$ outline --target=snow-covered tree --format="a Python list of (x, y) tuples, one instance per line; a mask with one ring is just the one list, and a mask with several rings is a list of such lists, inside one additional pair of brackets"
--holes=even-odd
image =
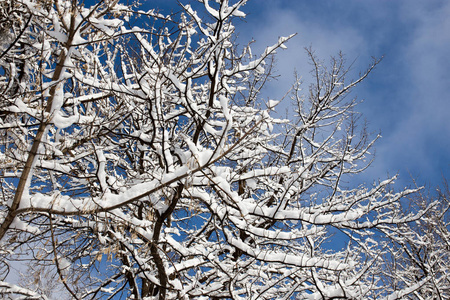
[[(428, 213), (430, 206), (418, 207), (407, 212), (400, 201), (416, 190), (391, 191), (392, 178), (366, 187), (348, 188), (341, 182), (350, 175), (363, 172), (372, 159), (370, 151), (375, 141), (358, 124), (354, 109), (357, 102), (347, 97), (348, 93), (373, 70), (377, 60), (356, 80), (347, 80), (348, 71), (342, 56), (332, 59), (329, 69), (310, 52), (314, 82), (303, 95), (299, 83), (294, 84), (291, 96), (296, 111), (286, 119), (275, 116), (276, 100), (264, 100), (260, 90), (271, 76), (272, 57), (292, 36), (281, 38), (261, 54), (253, 55), (250, 46), (238, 47), (233, 19), (244, 18), (244, 1), (203, 1), (180, 5), (180, 12), (166, 17), (155, 10), (142, 11), (114, 0), (103, 0), (88, 6), (82, 1), (54, 0), (10, 0), (1, 2), (0, 119), (1, 212), (0, 240), (1, 267), (6, 275), (15, 260), (29, 260), (33, 268), (55, 273), (72, 298), (198, 299), (399, 299), (412, 293), (435, 278), (431, 275), (419, 278), (387, 275), (390, 264), (385, 260), (399, 250), (405, 256), (406, 248), (398, 247), (402, 235), (409, 244), (422, 239), (422, 234), (409, 225)], [(23, 295), (28, 299), (47, 299), (45, 289), (31, 285), (26, 288), (6, 282), (4, 275), (0, 280), (0, 295)], [(396, 281), (396, 288), (384, 285)]]
[(448, 184), (444, 181), (444, 188), (440, 189), (433, 193), (426, 194), (422, 192), (414, 194), (411, 200), (415, 205), (425, 209), (434, 200), (434, 205), (428, 209), (427, 213), (414, 223), (399, 224), (395, 231), (386, 232), (389, 239), (393, 244), (386, 253), (386, 263), (383, 270), (385, 283), (395, 294), (397, 298), (406, 294), (404, 290), (409, 292), (408, 299), (448, 299), (450, 295), (450, 273), (449, 269), (450, 255), (450, 223), (449, 219), (450, 195)]

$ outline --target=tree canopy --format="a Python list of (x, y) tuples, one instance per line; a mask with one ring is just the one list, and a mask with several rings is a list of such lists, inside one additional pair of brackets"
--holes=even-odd
[(42, 286), (43, 276), (26, 286), (6, 282), (9, 270), (16, 261), (29, 261), (30, 268), (55, 275), (73, 299), (406, 299), (444, 299), (449, 297), (447, 204), (444, 193), (436, 202), (417, 196), (418, 188), (394, 192), (390, 186), (395, 177), (366, 186), (348, 187), (345, 178), (364, 171), (373, 158), (372, 149), (377, 137), (372, 137), (358, 121), (357, 101), (348, 94), (376, 67), (377, 59), (356, 80), (348, 80), (349, 70), (341, 53), (326, 64), (308, 50), (313, 69), (313, 83), (302, 92), (300, 80), (295, 81), (289, 95), (293, 112), (284, 118), (274, 113), (280, 100), (265, 100), (261, 89), (273, 75), (273, 57), (294, 36), (282, 37), (256, 56), (250, 45), (237, 45), (234, 19), (245, 18), (245, 0), (202, 1), (179, 5), (179, 12), (167, 15), (110, 0), (89, 4), (80, 1), (8, 0), (0, 2), (0, 171), (1, 176), (0, 215), (0, 287), (0, 295), (30, 299), (49, 299), (51, 291)]

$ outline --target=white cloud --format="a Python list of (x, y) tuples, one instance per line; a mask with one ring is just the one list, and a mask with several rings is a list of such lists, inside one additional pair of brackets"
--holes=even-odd
[(339, 51), (342, 51), (350, 61), (358, 57), (362, 53), (367, 53), (367, 46), (366, 42), (359, 32), (353, 28), (349, 27), (331, 28), (327, 26), (319, 21), (315, 22), (303, 20), (297, 11), (284, 7), (276, 7), (271, 7), (270, 11), (259, 17), (259, 22), (251, 23), (247, 26), (241, 26), (238, 29), (241, 34), (241, 40), (247, 41), (253, 38), (256, 41), (254, 49), (254, 53), (261, 53), (265, 47), (270, 45), (276, 42), (279, 36), (287, 36), (294, 33), (298, 34), (287, 43), (288, 50), (280, 50), (276, 57), (276, 74), (280, 75), (279, 79), (268, 86), (270, 90), (269, 93), (272, 97), (278, 96), (279, 97), (283, 96), (293, 83), (295, 70), (307, 80), (312, 67), (309, 63), (306, 52), (303, 48), (311, 46), (319, 58), (328, 62), (330, 56), (337, 55)]
[(288, 50), (280, 51), (277, 57), (276, 67), (278, 74), (282, 75), (278, 81), (268, 85), (268, 97), (281, 97), (289, 88), (293, 79), (293, 72), (296, 68), (300, 74), (307, 77), (311, 68), (307, 61), (303, 48), (311, 45), (319, 57), (325, 59), (341, 50), (346, 54), (349, 60), (359, 58), (354, 67), (355, 73), (364, 69), (369, 62), (372, 55), (386, 54), (386, 58), (366, 83), (357, 92), (359, 97), (368, 99), (361, 107), (369, 121), (370, 130), (377, 131), (382, 130), (383, 137), (376, 146), (377, 156), (375, 163), (367, 174), (367, 180), (385, 177), (386, 173), (394, 174), (399, 171), (405, 184), (409, 179), (409, 170), (413, 176), (421, 175), (422, 179), (439, 180), (440, 172), (450, 170), (450, 127), (449, 123), (450, 101), (448, 94), (450, 61), (449, 57), (450, 39), (450, 2), (435, 0), (402, 0), (395, 1), (372, 0), (362, 1), (348, 0), (341, 4), (345, 13), (342, 17), (335, 17), (342, 12), (335, 13), (331, 23), (325, 8), (322, 15), (307, 15), (295, 5), (281, 6), (284, 1), (276, 2), (272, 1), (263, 8), (263, 14), (255, 14), (259, 19), (249, 20), (249, 24), (238, 27), (242, 40), (253, 38), (257, 41), (255, 50), (262, 51), (264, 47), (275, 42), (280, 35), (288, 35), (297, 31), (298, 35), (288, 43)]
[[(439, 5), (432, 1), (427, 3), (423, 1), (404, 1), (401, 10), (403, 21), (413, 25), (413, 34), (404, 47), (405, 51), (404, 56), (408, 70), (408, 74), (398, 74), (398, 76), (408, 76), (410, 84), (409, 90), (405, 91), (408, 98), (403, 99), (403, 105), (408, 106), (409, 115), (403, 115), (399, 123), (386, 134), (386, 138), (379, 150), (380, 157), (388, 157), (384, 161), (383, 167), (389, 169), (389, 165), (401, 163), (411, 169), (414, 176), (421, 176), (422, 182), (432, 180), (432, 176), (439, 177), (441, 172), (447, 172), (450, 168), (450, 156), (447, 149), (450, 145), (450, 127), (449, 123), (450, 101), (448, 90), (450, 82), (449, 70), (450, 66), (450, 60), (448, 56), (450, 47), (450, 3), (443, 3)], [(393, 144), (396, 149), (392, 151)]]

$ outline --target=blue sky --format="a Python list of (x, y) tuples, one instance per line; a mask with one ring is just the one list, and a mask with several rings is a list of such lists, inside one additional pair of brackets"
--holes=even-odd
[[(358, 108), (368, 123), (369, 131), (383, 136), (376, 145), (376, 160), (360, 180), (368, 182), (399, 173), (398, 187), (412, 185), (412, 177), (420, 184), (426, 184), (432, 187), (441, 184), (443, 176), (450, 180), (450, 95), (450, 1), (440, 0), (250, 0), (243, 10), (247, 15), (244, 21), (237, 24), (237, 32), (242, 45), (254, 38), (254, 53), (262, 52), (265, 46), (272, 45), (281, 36), (297, 33), (296, 37), (287, 44), (288, 49), (278, 53), (276, 69), (280, 77), (278, 81), (269, 83), (265, 92), (265, 97), (275, 99), (283, 96), (293, 81), (294, 69), (307, 81), (310, 69), (304, 47), (312, 47), (320, 58), (326, 59), (342, 50), (350, 64), (355, 58), (353, 78), (366, 68), (373, 58), (384, 57), (382, 62), (365, 82), (356, 89), (353, 95), (364, 101)], [(144, 3), (144, 7), (159, 7), (168, 14), (176, 1), (154, 0)]]
[[(399, 173), (398, 187), (412, 185), (412, 177), (420, 184), (435, 186), (441, 184), (443, 176), (450, 180), (450, 92), (450, 1), (442, 0), (288, 0), (250, 0), (243, 9), (247, 16), (244, 21), (237, 24), (237, 32), (242, 45), (254, 38), (254, 53), (262, 52), (265, 46), (271, 45), (281, 36), (297, 33), (296, 37), (288, 43), (288, 49), (278, 53), (276, 69), (280, 77), (278, 81), (269, 83), (265, 92), (265, 97), (275, 99), (283, 96), (292, 84), (294, 69), (307, 81), (310, 68), (304, 48), (311, 46), (319, 57), (326, 60), (341, 50), (350, 62), (356, 59), (353, 69), (353, 78), (368, 66), (373, 57), (384, 57), (382, 62), (366, 81), (355, 90), (354, 95), (364, 101), (358, 109), (367, 121), (370, 132), (381, 133), (382, 137), (376, 145), (376, 160), (360, 180), (369, 182)], [(144, 7), (159, 7), (169, 14), (173, 1), (154, 0), (144, 3)]]
[[(239, 41), (244, 44), (251, 39), (255, 39), (254, 53), (263, 51), (264, 47), (272, 44), (281, 36), (298, 33), (296, 37), (288, 43), (288, 50), (278, 52), (276, 69), (281, 78), (268, 84), (265, 96), (274, 99), (282, 97), (292, 84), (294, 69), (307, 81), (310, 68), (304, 48), (311, 46), (319, 57), (325, 59), (341, 50), (350, 62), (356, 59), (353, 69), (353, 77), (366, 68), (373, 57), (384, 57), (382, 62), (367, 80), (355, 90), (354, 95), (364, 101), (358, 108), (368, 122), (369, 132), (381, 133), (382, 137), (376, 145), (376, 160), (362, 178), (363, 183), (399, 173), (398, 187), (412, 185), (412, 177), (420, 184), (426, 184), (433, 187), (442, 183), (442, 177), (450, 179), (450, 97), (448, 91), (450, 87), (450, 2), (441, 0), (320, 0), (316, 1), (302, 0), (250, 0), (243, 10), (247, 15), (245, 22), (238, 22)], [(164, 4), (166, 14), (169, 1), (152, 1), (150, 5)]]
[(288, 50), (279, 52), (277, 59), (277, 70), (281, 76), (279, 81), (270, 83), (266, 92), (269, 97), (281, 97), (292, 83), (294, 68), (307, 80), (310, 68), (303, 48), (311, 46), (321, 58), (325, 59), (342, 49), (350, 63), (355, 59), (354, 77), (371, 62), (371, 57), (384, 57), (382, 62), (367, 80), (356, 89), (354, 94), (365, 101), (358, 107), (368, 122), (369, 130), (376, 133), (381, 132), (382, 137), (376, 145), (376, 160), (363, 177), (368, 181), (400, 173), (399, 186), (411, 185), (411, 175), (419, 183), (434, 186), (442, 183), (442, 175), (450, 180), (450, 97), (448, 91), (450, 87), (450, 2), (437, 0), (331, 0), (309, 1), (267, 0), (263, 1), (250, 1), (243, 10), (248, 14), (245, 22), (237, 28), (242, 40), (255, 39), (259, 50), (275, 41), (279, 35), (299, 34), (288, 45)]

